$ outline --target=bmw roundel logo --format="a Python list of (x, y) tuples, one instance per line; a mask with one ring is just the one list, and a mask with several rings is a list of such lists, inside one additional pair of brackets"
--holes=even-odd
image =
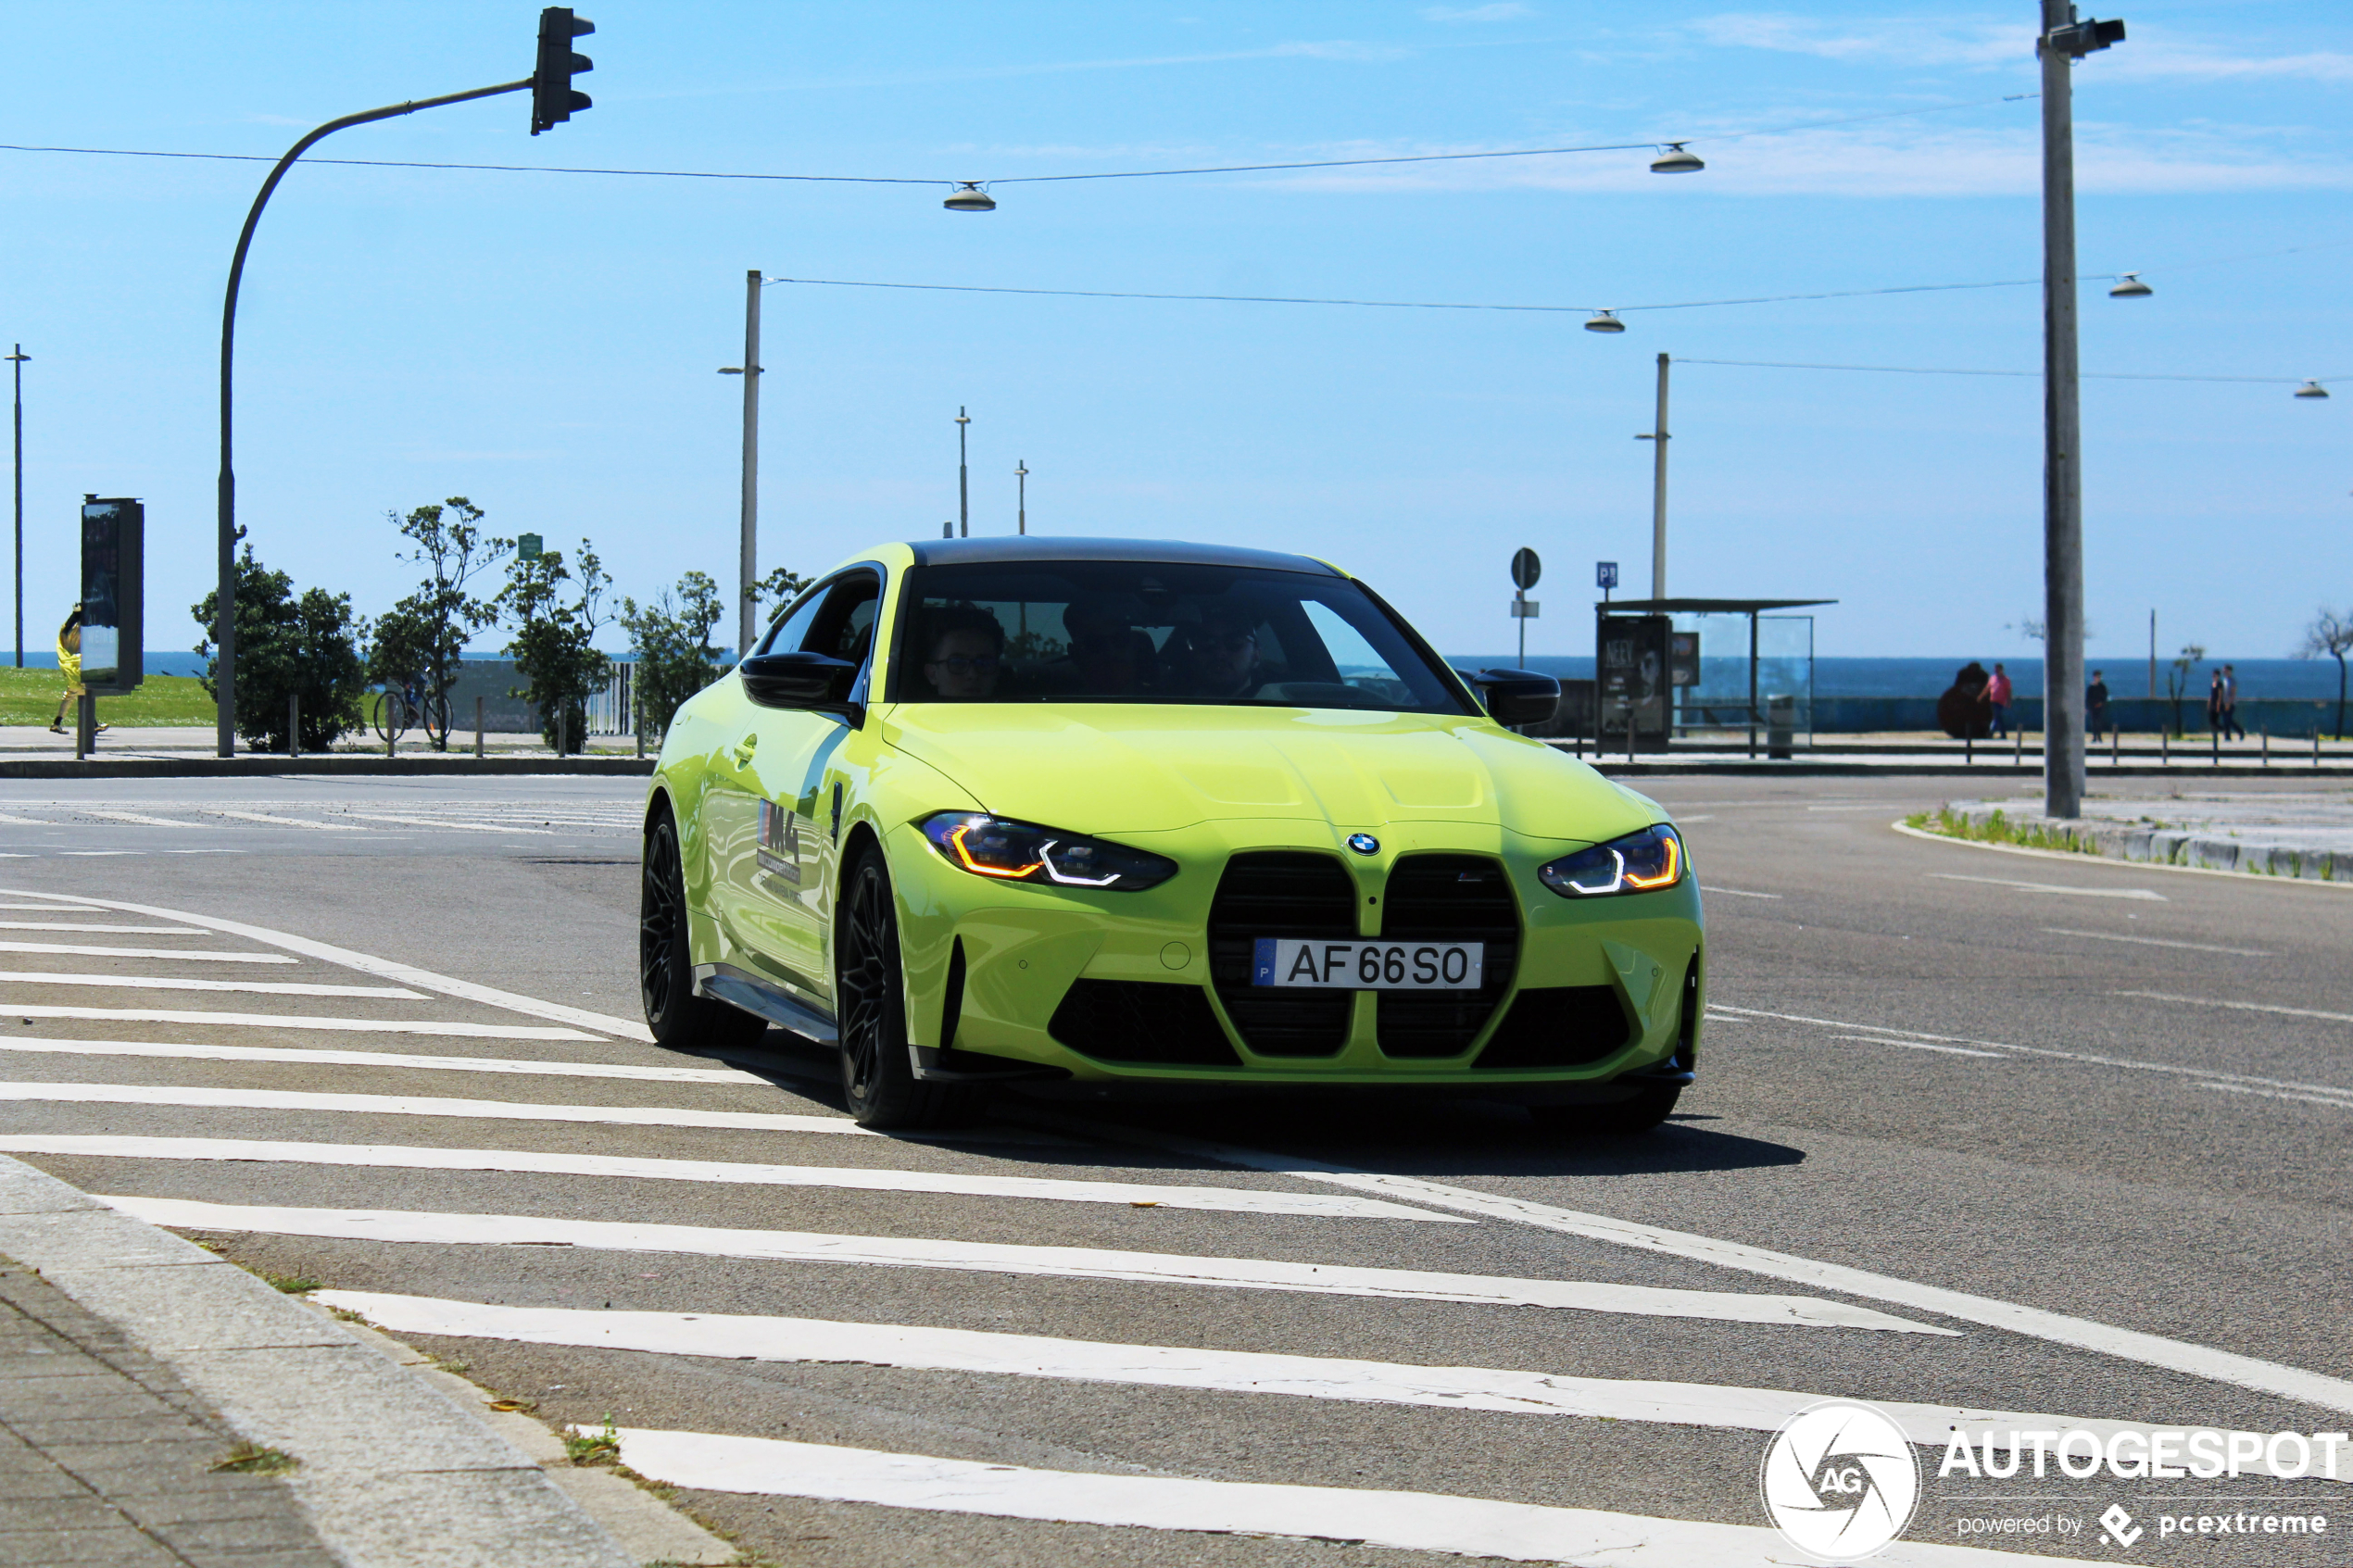
[(1360, 855), (1370, 856), (1378, 852), (1380, 847), (1379, 841), (1371, 834), (1359, 833), (1350, 835), (1346, 841), (1348, 847)]

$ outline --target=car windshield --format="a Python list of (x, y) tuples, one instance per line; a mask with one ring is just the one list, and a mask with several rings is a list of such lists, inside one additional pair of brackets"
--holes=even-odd
[(891, 693), (894, 700), (989, 702), (1086, 701), (1333, 708), (1455, 714), (1470, 711), (1429, 656), (1366, 592), (1344, 577), (1231, 566), (1099, 560), (978, 563), (917, 568), (907, 576)]

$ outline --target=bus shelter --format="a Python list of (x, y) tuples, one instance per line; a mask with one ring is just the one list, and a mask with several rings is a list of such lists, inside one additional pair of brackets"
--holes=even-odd
[(1667, 598), (1605, 601), (1596, 605), (1596, 727), (1601, 735), (1662, 750), (1675, 734), (1745, 732), (1749, 755), (1755, 756), (1761, 727), (1773, 755), (1785, 755), (1798, 734), (1811, 733), (1814, 617), (1787, 613), (1833, 604), (1836, 600)]

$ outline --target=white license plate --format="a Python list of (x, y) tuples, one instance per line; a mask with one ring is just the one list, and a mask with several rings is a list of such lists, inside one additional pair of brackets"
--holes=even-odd
[(1431, 943), (1258, 938), (1254, 941), (1253, 985), (1393, 990), (1477, 990), (1482, 985), (1483, 943)]

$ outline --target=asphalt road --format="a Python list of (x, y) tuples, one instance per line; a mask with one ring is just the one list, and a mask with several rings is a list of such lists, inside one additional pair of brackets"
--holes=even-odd
[[(2345, 1430), (2353, 1127), (2353, 891), (1920, 842), (1889, 824), (1957, 793), (1944, 780), (1648, 780), (1684, 824), (1707, 899), (1713, 978), (1699, 1079), (1668, 1128), (1626, 1143), (1559, 1142), (1501, 1106), (1228, 1105), (1148, 1112), (1013, 1101), (971, 1133), (908, 1139), (849, 1133), (823, 1056), (772, 1030), (764, 1050), (723, 1063), (668, 1055), (634, 1036), (636, 784), (595, 779), (0, 783), (0, 1150), (216, 1244), (248, 1267), (308, 1279), (552, 1422), (619, 1426), (625, 1456), (766, 1562), (821, 1564), (1432, 1564), (1509, 1551), (1508, 1524), (1432, 1497), (1597, 1511), (1585, 1560), (1635, 1564), (1797, 1561), (1763, 1531), (1758, 1463), (1781, 1416), (1813, 1399), (2269, 1433)], [(2347, 1480), (1969, 1478), (1924, 1436), (1912, 1542), (2117, 1562), (2322, 1565), (2343, 1561)], [(2161, 1516), (2245, 1512), (2328, 1516), (2322, 1538), (2160, 1536)], [(1961, 1520), (2052, 1520), (2049, 1535), (1963, 1536)], [(2130, 1549), (2101, 1537), (2111, 1502), (2133, 1516)], [(1661, 1520), (1743, 1527), (1748, 1535), (1692, 1538)]]

